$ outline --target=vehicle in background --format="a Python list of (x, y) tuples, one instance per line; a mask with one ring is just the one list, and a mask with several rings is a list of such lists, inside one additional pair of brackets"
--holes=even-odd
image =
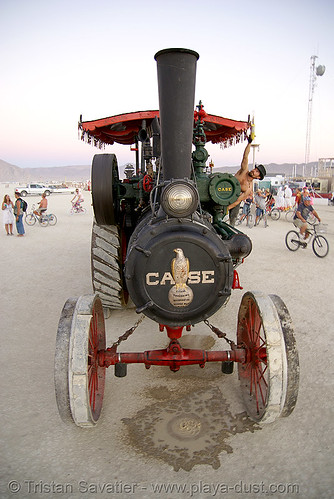
[(40, 183), (30, 183), (32, 184), (27, 184), (24, 186), (19, 186), (15, 188), (15, 192), (19, 192), (22, 197), (24, 197), (28, 195), (41, 195), (44, 193), (48, 196), (51, 194), (52, 190), (53, 189), (51, 189), (45, 185)]
[(47, 186), (47, 188), (51, 190), (52, 193), (61, 193), (74, 194), (75, 192), (75, 187), (70, 187), (61, 185), (52, 184)]

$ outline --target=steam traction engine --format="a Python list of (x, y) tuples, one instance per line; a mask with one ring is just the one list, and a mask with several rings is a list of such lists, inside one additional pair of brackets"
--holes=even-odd
[[(105, 368), (115, 365), (115, 376), (125, 377), (128, 363), (143, 363), (147, 369), (153, 365), (169, 366), (172, 371), (178, 371), (182, 365), (197, 364), (203, 368), (207, 362), (221, 362), (223, 373), (231, 373), (236, 362), (243, 396), (249, 417), (258, 422), (270, 422), (281, 416), (288, 416), (296, 404), (299, 376), (298, 357), (289, 312), (280, 298), (257, 291), (246, 292), (241, 301), (237, 322), (237, 342), (226, 339), (231, 349), (224, 351), (207, 351), (183, 348), (179, 342), (183, 329), (190, 331), (194, 324), (204, 322), (219, 337), (227, 336), (207, 320), (228, 301), (232, 289), (240, 286), (236, 267), (251, 253), (251, 239), (223, 221), (229, 207), (240, 195), (240, 185), (233, 175), (212, 172), (206, 165), (209, 156), (204, 146), (207, 140), (218, 141), (224, 133), (218, 117), (206, 114), (200, 101), (194, 114), (195, 78), (198, 53), (184, 49), (167, 49), (156, 53), (159, 94), (159, 111), (137, 112), (79, 124), (82, 133), (95, 142), (135, 144), (136, 168), (127, 167), (125, 180), (120, 181), (116, 157), (112, 154), (95, 154), (92, 166), (92, 196), (95, 219), (93, 224), (91, 255), (94, 294), (68, 299), (61, 314), (57, 335), (55, 362), (55, 383), (57, 403), (62, 419), (82, 427), (95, 425), (101, 413), (105, 381)], [(131, 353), (118, 352), (119, 344), (132, 333), (139, 322), (110, 347), (106, 347), (104, 317), (106, 310), (126, 307), (129, 300), (133, 302), (137, 312), (157, 322), (161, 331), (165, 330), (171, 342), (166, 349)], [(234, 121), (234, 134), (246, 134), (249, 123)]]

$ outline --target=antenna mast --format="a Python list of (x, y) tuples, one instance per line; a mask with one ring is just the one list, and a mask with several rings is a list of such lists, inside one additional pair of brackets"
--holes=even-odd
[(305, 170), (306, 166), (309, 162), (310, 150), (311, 137), (312, 117), (312, 112), (313, 98), (314, 90), (316, 82), (316, 77), (324, 74), (325, 70), (325, 66), (321, 65), (315, 67), (315, 62), (318, 56), (314, 55), (312, 57), (311, 55), (310, 73), (309, 88), (308, 107), (307, 128), (306, 135), (305, 158), (305, 162), (303, 168), (303, 177), (305, 177)]

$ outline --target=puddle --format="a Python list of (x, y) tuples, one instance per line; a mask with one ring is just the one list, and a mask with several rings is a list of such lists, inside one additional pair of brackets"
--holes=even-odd
[(215, 344), (216, 343), (216, 339), (211, 336), (203, 336), (194, 334), (190, 334), (188, 335), (184, 335), (180, 338), (179, 342), (183, 348), (189, 348), (196, 349), (211, 350)]
[(217, 387), (210, 387), (194, 390), (178, 396), (164, 387), (156, 387), (149, 390), (149, 395), (157, 399), (157, 402), (140, 411), (133, 418), (126, 418), (122, 420), (127, 426), (130, 444), (139, 452), (145, 455), (163, 460), (173, 467), (175, 471), (182, 469), (189, 472), (195, 465), (202, 464), (211, 465), (215, 470), (221, 466), (219, 456), (221, 452), (232, 453), (233, 449), (229, 441), (233, 435), (249, 431), (253, 433), (256, 430), (261, 429), (257, 424), (248, 419), (245, 412), (234, 415), (230, 412), (229, 406)]

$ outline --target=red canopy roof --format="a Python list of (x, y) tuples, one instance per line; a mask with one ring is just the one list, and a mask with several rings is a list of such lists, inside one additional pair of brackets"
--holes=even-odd
[[(135, 143), (137, 134), (142, 127), (142, 121), (146, 119), (146, 125), (149, 136), (152, 136), (151, 125), (152, 121), (156, 116), (159, 117), (159, 110), (151, 110), (149, 111), (140, 111), (113, 116), (91, 121), (79, 121), (79, 128), (81, 135), (81, 139), (100, 147), (106, 144), (112, 144), (117, 143), (130, 145)], [(209, 114), (206, 114), (204, 121), (204, 129), (206, 136), (207, 142), (220, 143), (224, 148), (239, 141), (250, 126), (250, 122), (241, 121), (237, 121)]]

